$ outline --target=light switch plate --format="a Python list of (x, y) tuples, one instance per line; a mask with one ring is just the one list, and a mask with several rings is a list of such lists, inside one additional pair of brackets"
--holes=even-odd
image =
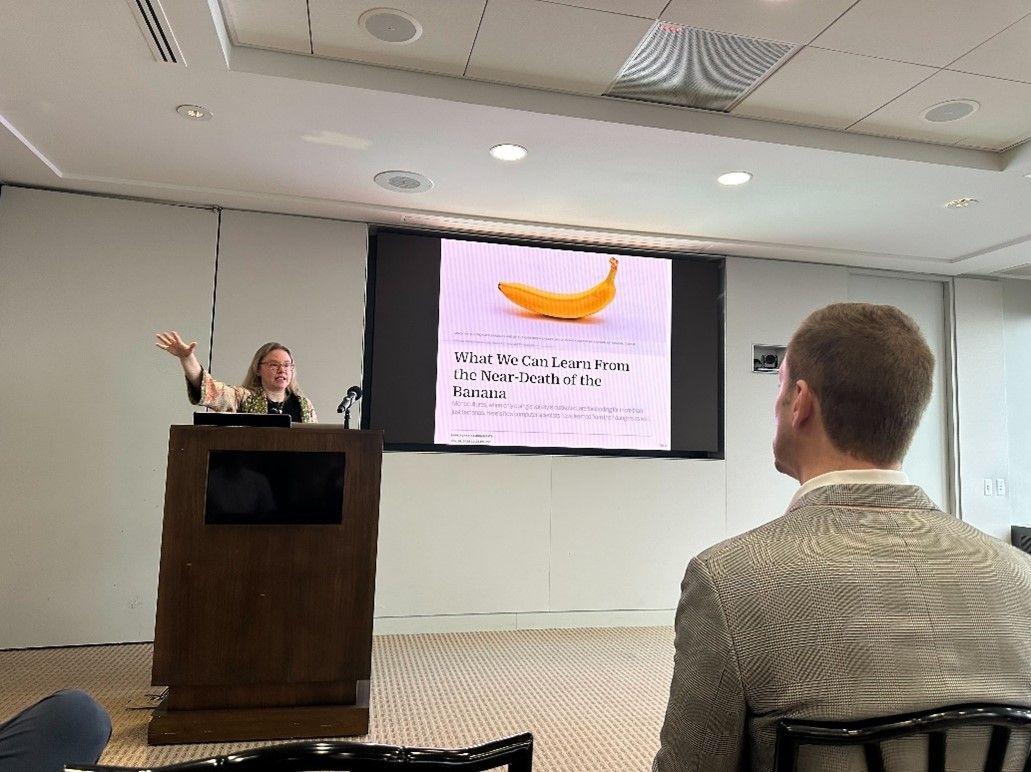
[(990, 478), (984, 478), (983, 483), (984, 496), (994, 496), (994, 481)]

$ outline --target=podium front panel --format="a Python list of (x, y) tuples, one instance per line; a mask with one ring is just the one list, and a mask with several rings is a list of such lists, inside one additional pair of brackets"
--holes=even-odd
[[(382, 433), (302, 424), (289, 429), (173, 426), (170, 433), (153, 670), (153, 683), (162, 685), (247, 687), (262, 684), (309, 684), (308, 692), (319, 692), (318, 682), (356, 682), (370, 677)], [(342, 503), (340, 513), (326, 512), (327, 500)], [(209, 486), (209, 470), (220, 478)], [(301, 475), (308, 465), (317, 471)]]

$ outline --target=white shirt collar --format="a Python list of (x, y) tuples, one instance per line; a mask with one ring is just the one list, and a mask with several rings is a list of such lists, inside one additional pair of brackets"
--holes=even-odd
[(910, 484), (908, 476), (903, 472), (896, 470), (874, 469), (863, 469), (861, 470), (841, 470), (829, 472), (810, 479), (797, 490), (791, 500), (789, 508), (795, 504), (800, 498), (816, 488), (832, 485), (851, 484), (885, 484), (906, 485)]

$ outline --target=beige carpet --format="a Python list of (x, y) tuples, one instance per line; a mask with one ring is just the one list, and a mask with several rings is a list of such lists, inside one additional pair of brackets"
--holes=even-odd
[[(371, 732), (360, 741), (439, 747), (462, 747), (530, 730), (535, 736), (534, 770), (541, 772), (647, 770), (656, 751), (672, 667), (672, 630), (665, 628), (608, 628), (380, 636), (374, 637)], [(145, 730), (151, 711), (132, 707), (145, 703), (150, 681), (151, 647), (148, 643), (74, 648), (0, 651), (0, 721), (58, 688), (82, 688), (93, 694), (110, 712), (115, 730), (101, 763), (136, 766), (169, 764), (267, 743), (147, 747)]]

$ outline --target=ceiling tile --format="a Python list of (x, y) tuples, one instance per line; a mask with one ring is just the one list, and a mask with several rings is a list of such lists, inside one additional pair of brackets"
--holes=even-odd
[(459, 76), (463, 74), (483, 11), (486, 0), (392, 0), (389, 7), (408, 14), (418, 21), (422, 28), (422, 34), (412, 42), (403, 44), (386, 43), (375, 38), (359, 24), (359, 17), (373, 6), (368, 0), (309, 0), (314, 52), (317, 56), (350, 60), (379, 65)]
[(232, 37), (237, 44), (307, 54), (311, 53), (309, 34), (307, 5), (305, 0), (221, 0), (223, 11)]
[[(941, 71), (852, 127), (853, 131), (913, 139), (965, 145), (1001, 150), (1031, 135), (1031, 84), (1022, 83), (948, 71)], [(958, 121), (936, 125), (925, 121), (920, 115), (930, 106), (952, 99), (971, 99), (979, 102), (980, 108), (969, 116)]]
[(673, 0), (660, 17), (665, 20), (692, 26), (749, 36), (799, 44), (808, 43), (851, 5), (856, 0), (795, 0), (791, 2), (771, 2), (767, 0)]
[(647, 19), (590, 10), (536, 0), (490, 0), (484, 15), (467, 72), (467, 77), (552, 89), (599, 95), (605, 91), (653, 23)]
[(936, 72), (933, 68), (808, 47), (800, 51), (765, 81), (731, 112), (737, 115), (838, 129), (846, 128)]
[(548, 0), (559, 4), (640, 17), (655, 20), (667, 4), (668, 0)]
[(943, 67), (1001, 31), (1031, 11), (1031, 0), (993, 0), (989, 2), (971, 2), (967, 0), (861, 0), (813, 42), (820, 47), (920, 64)]
[(1027, 82), (1031, 82), (1031, 14), (953, 63), (948, 69)]

